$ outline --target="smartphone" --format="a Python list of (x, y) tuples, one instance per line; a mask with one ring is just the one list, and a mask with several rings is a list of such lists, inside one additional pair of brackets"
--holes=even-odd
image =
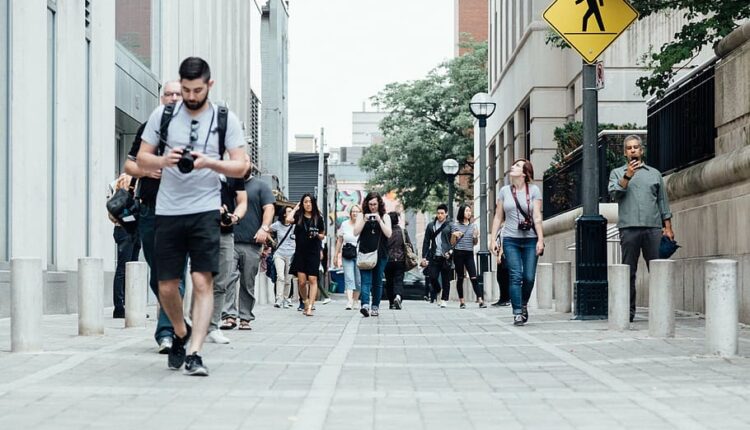
[(369, 220), (374, 220), (376, 219), (376, 215), (374, 214), (366, 214), (365, 217), (366, 220), (371, 221)]

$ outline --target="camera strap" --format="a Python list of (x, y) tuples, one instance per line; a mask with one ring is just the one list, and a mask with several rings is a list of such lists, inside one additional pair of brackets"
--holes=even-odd
[(279, 249), (281, 245), (282, 245), (289, 235), (291, 231), (294, 227), (294, 224), (290, 224), (288, 228), (286, 233), (282, 239), (278, 244), (275, 249)]
[(530, 196), (529, 192), (528, 185), (526, 185), (526, 193), (527, 211), (529, 212), (524, 212), (518, 200), (515, 186), (511, 186), (512, 194), (516, 204), (518, 210), (527, 222), (533, 222), (529, 214), (531, 212), (530, 203)]

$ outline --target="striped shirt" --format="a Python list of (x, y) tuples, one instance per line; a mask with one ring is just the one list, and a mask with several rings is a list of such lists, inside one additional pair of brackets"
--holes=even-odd
[(467, 251), (473, 251), (474, 246), (473, 241), (473, 234), (476, 227), (473, 223), (466, 225), (460, 223), (454, 222), (451, 227), (451, 233), (458, 231), (464, 234), (463, 235), (456, 245), (454, 249), (458, 250)]

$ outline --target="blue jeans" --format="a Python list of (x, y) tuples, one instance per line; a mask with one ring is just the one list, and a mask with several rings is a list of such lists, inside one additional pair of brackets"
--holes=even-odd
[(342, 263), (344, 275), (345, 285), (345, 289), (348, 290), (359, 291), (361, 288), (361, 274), (356, 264), (356, 259), (342, 259)]
[[(148, 205), (141, 205), (140, 209), (139, 226), (139, 230), (145, 259), (150, 268), (150, 286), (152, 291), (157, 298), (159, 298), (157, 270), (154, 257), (155, 219), (155, 207)], [(164, 311), (160, 308), (159, 312), (157, 325), (154, 336), (157, 343), (163, 338), (168, 337), (172, 338), (174, 335), (174, 329), (168, 317)], [(179, 289), (180, 295), (184, 296), (185, 283), (184, 276), (180, 278)]]
[(509, 273), (510, 283), (510, 296), (514, 315), (522, 313), (522, 307), (527, 304), (531, 295), (534, 285), (537, 262), (536, 248), (537, 238), (515, 238), (507, 237), (503, 239), (503, 251)]
[(383, 294), (383, 281), (384, 273), (388, 260), (387, 256), (379, 258), (376, 267), (370, 270), (364, 270), (360, 269), (361, 283), (361, 291), (360, 300), (362, 305), (370, 305), (370, 297), (372, 293), (372, 308), (378, 308)]

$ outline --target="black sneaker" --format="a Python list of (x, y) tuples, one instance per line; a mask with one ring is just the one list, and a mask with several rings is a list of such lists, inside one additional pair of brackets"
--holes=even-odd
[(506, 307), (511, 305), (510, 301), (498, 300), (498, 301), (492, 304), (491, 306), (494, 307)]
[(185, 358), (185, 365), (184, 374), (192, 376), (208, 376), (208, 368), (202, 364), (202, 358), (195, 352)]
[(125, 317), (125, 310), (123, 309), (114, 309), (113, 312), (113, 319), (124, 319)]
[(394, 310), (396, 309), (395, 304), (393, 304), (393, 303), (389, 305), (389, 310)]
[(462, 309), (466, 309), (466, 307), (465, 303), (460, 303), (459, 308)]
[(393, 304), (395, 309), (398, 310), (402, 309), (402, 300), (400, 295), (396, 295), (396, 297)]
[(522, 308), (522, 313), (523, 321), (524, 323), (528, 322), (529, 317), (528, 310), (526, 305), (525, 304)]
[(177, 370), (180, 369), (185, 361), (186, 352), (185, 347), (191, 336), (191, 327), (186, 323), (187, 332), (184, 338), (181, 338), (176, 335), (174, 337), (172, 347), (169, 351), (168, 356), (168, 367), (173, 370)]
[(484, 301), (483, 301), (479, 303), (479, 308), (487, 308), (487, 306)]
[(514, 320), (513, 324), (516, 326), (522, 326), (526, 323), (525, 322), (523, 315), (519, 314), (518, 314), (514, 316)]
[(360, 312), (363, 316), (364, 317), (368, 317), (370, 316), (369, 305), (363, 305), (360, 310)]

